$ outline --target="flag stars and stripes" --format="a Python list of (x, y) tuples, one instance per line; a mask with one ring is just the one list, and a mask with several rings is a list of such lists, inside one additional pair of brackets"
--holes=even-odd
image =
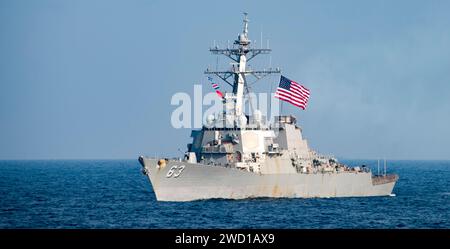
[(305, 87), (283, 76), (281, 76), (279, 85), (275, 93), (275, 97), (282, 100), (292, 104), (305, 110), (310, 96), (310, 90)]

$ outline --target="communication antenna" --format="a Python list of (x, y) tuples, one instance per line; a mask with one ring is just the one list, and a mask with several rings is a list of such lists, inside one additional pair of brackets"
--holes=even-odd
[[(273, 75), (271, 75), (270, 78), (270, 92), (269, 92), (271, 100), (269, 102), (271, 117), (273, 112), (272, 107), (272, 99), (273, 83)], [(269, 68), (273, 67), (272, 66), (272, 56), (270, 56), (269, 59)], [(262, 41), (261, 44), (262, 46)]]
[(262, 48), (263, 44), (263, 29), (261, 24), (260, 42), (260, 48)]
[(269, 54), (272, 50), (268, 48), (251, 48), (251, 41), (248, 36), (248, 21), (247, 13), (244, 13), (243, 30), (241, 34), (239, 34), (231, 47), (223, 49), (216, 47), (209, 50), (214, 54), (224, 55), (233, 61), (237, 65), (230, 70), (220, 70), (212, 71), (207, 69), (204, 74), (213, 74), (215, 75), (233, 88), (233, 91), (229, 98), (226, 98), (225, 102), (234, 102), (234, 116), (237, 117), (242, 115), (243, 107), (243, 98), (250, 85), (248, 84), (246, 76), (252, 76), (257, 80), (251, 84), (271, 74), (280, 73), (282, 71), (278, 68), (274, 69), (270, 68), (270, 69), (255, 70), (247, 66), (252, 59), (258, 55), (263, 54)]
[(216, 59), (216, 72), (218, 69), (219, 61), (219, 57), (217, 54)]
[(386, 177), (386, 159), (384, 159), (384, 174)]
[(380, 175), (380, 159), (378, 159), (378, 163), (377, 170), (378, 168), (377, 173), (378, 171), (377, 175)]

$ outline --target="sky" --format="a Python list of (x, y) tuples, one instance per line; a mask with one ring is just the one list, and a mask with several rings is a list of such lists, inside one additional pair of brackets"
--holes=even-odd
[[(136, 159), (139, 155), (178, 156), (190, 141), (190, 129), (174, 129), (171, 125), (171, 114), (176, 107), (169, 103), (176, 92), (194, 93), (194, 84), (206, 84), (204, 70), (217, 62), (227, 66), (227, 58), (211, 55), (208, 50), (215, 42), (225, 47), (228, 40), (233, 41), (242, 29), (242, 12), (249, 12), (249, 36), (259, 44), (262, 31), (264, 43), (273, 49), (271, 56), (262, 57), (254, 64), (279, 66), (285, 76), (302, 83), (312, 91), (307, 111), (288, 105), (283, 105), (283, 113), (297, 116), (305, 137), (312, 148), (322, 153), (353, 159), (450, 159), (450, 5), (450, 1), (355, 1), (226, 1), (62, 0), (0, 0), (0, 159)], [(277, 87), (278, 77), (268, 77), (253, 88), (258, 92), (267, 92)]]

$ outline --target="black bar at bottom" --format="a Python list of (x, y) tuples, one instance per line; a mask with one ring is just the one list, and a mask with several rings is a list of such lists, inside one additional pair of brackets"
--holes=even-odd
[(18, 246), (24, 244), (48, 246), (101, 246), (107, 244), (127, 247), (139, 244), (149, 248), (157, 245), (168, 248), (277, 248), (286, 246), (304, 248), (308, 246), (334, 246), (339, 245), (348, 248), (362, 248), (368, 246), (384, 245), (395, 243), (403, 245), (418, 245), (418, 243), (448, 245), (450, 241), (450, 230), (326, 230), (313, 230), (255, 229), (207, 229), (203, 230), (187, 229), (178, 230), (166, 229), (147, 230), (129, 229), (120, 230), (98, 229), (85, 230), (65, 229), (60, 230), (46, 229), (6, 229), (0, 231), (0, 243), (7, 243)]

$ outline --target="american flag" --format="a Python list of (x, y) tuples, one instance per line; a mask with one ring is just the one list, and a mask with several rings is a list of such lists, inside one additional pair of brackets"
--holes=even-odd
[(280, 82), (276, 92), (275, 93), (275, 97), (282, 100), (290, 103), (305, 110), (310, 94), (310, 90), (294, 81), (290, 80), (287, 78), (283, 76), (281, 76)]
[(215, 90), (218, 96), (222, 98), (223, 98), (223, 93), (218, 89), (220, 88), (218, 84), (213, 82), (213, 81), (212, 77), (208, 77), (208, 79), (210, 82), (212, 86)]

